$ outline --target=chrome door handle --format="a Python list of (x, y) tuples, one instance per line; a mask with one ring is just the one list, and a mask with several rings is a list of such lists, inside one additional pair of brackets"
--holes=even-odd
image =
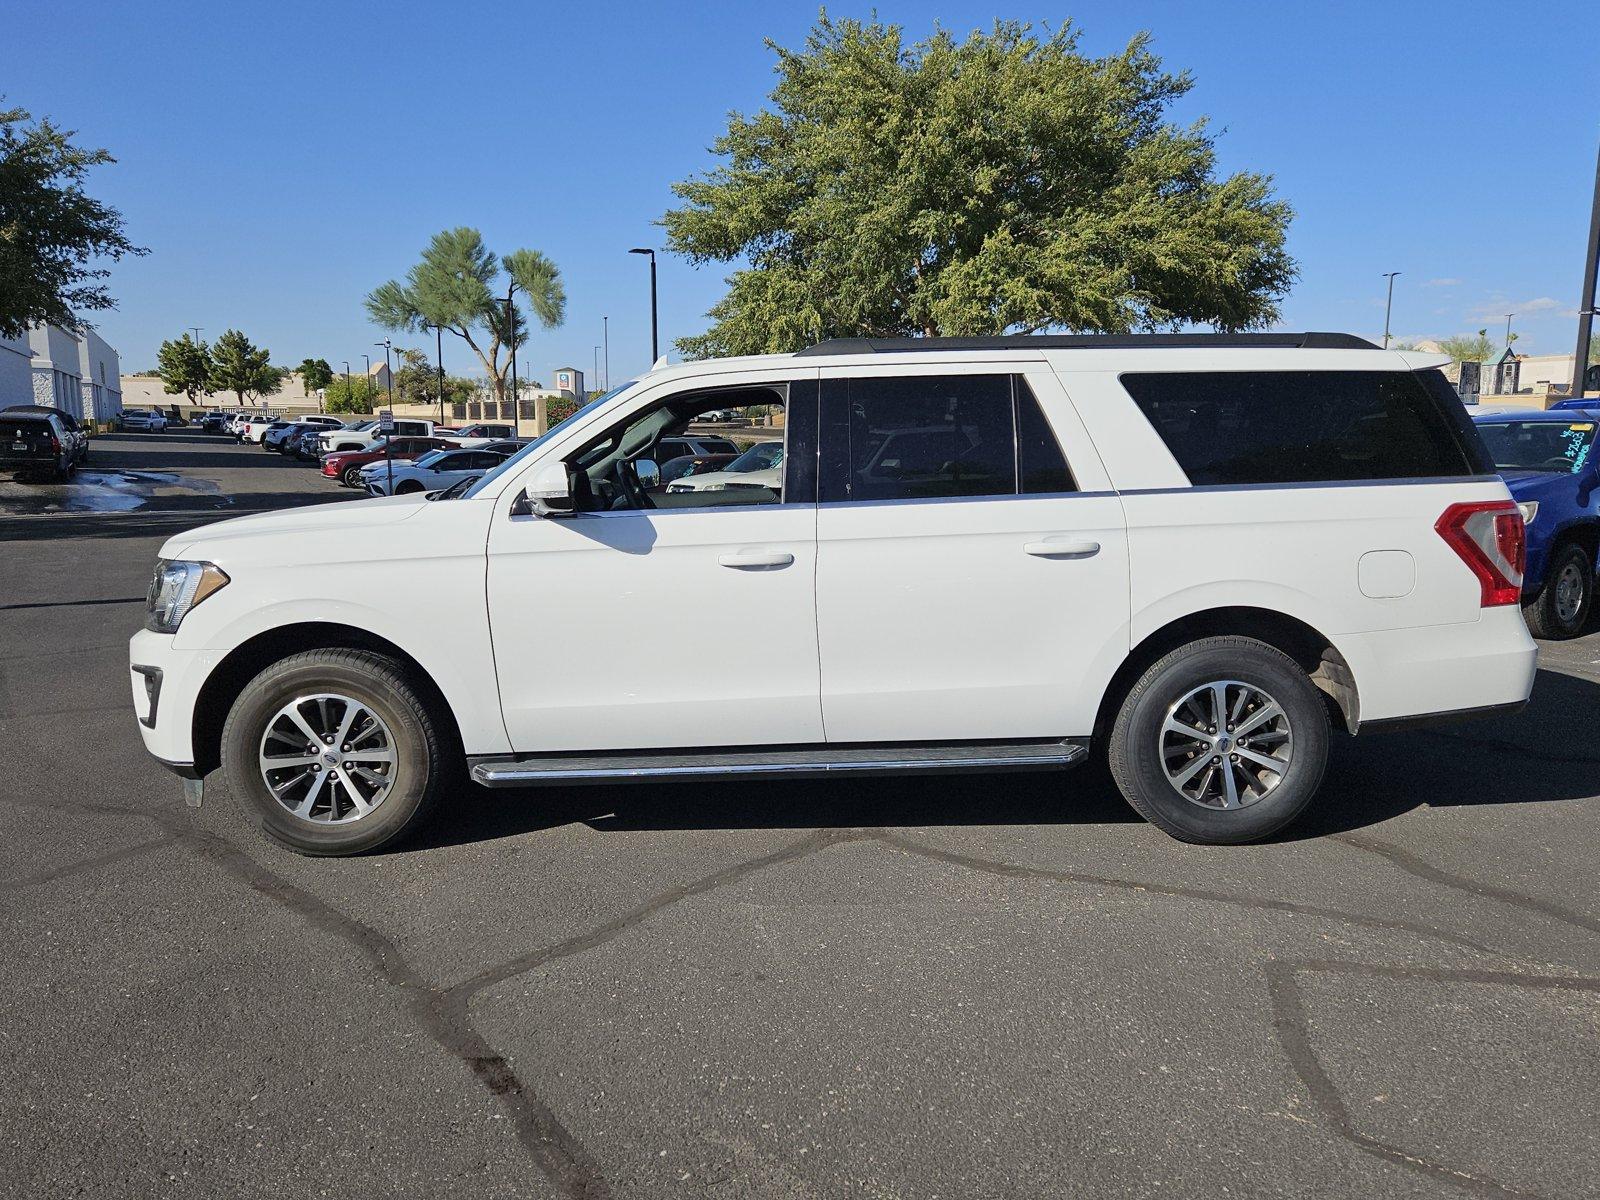
[(741, 551), (721, 555), (718, 560), (720, 565), (736, 569), (757, 568), (779, 568), (791, 565), (794, 561), (793, 553), (770, 551)]
[(1097, 541), (1047, 538), (1026, 543), (1023, 548), (1027, 554), (1039, 557), (1052, 558), (1088, 558), (1098, 553), (1101, 547)]

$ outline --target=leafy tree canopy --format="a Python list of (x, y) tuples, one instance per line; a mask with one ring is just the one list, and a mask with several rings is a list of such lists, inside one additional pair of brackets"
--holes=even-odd
[(81, 312), (114, 308), (114, 302), (103, 282), (109, 271), (92, 263), (148, 253), (128, 240), (120, 212), (86, 195), (82, 187), (90, 168), (116, 161), (104, 149), (83, 149), (71, 143), (74, 132), (61, 130), (45, 118), (30, 126), (31, 115), (22, 109), (0, 110), (0, 336), (20, 337), (30, 325), (45, 322), (76, 331), (82, 328)]
[[(487, 248), (478, 229), (459, 227), (437, 233), (403, 282), (391, 280), (376, 288), (366, 299), (367, 312), (378, 325), (390, 331), (419, 333), (439, 328), (464, 340), (482, 362), (497, 396), (505, 398), (507, 377), (515, 350), (526, 342), (528, 326), (524, 306), (545, 329), (558, 327), (564, 320), (566, 297), (558, 268), (538, 250), (518, 249), (500, 258)], [(505, 294), (510, 282), (515, 282), (516, 292), (508, 325)]]
[(324, 410), (331, 414), (369, 414), (373, 411), (374, 403), (380, 397), (380, 390), (370, 378), (355, 376), (347, 380), (343, 374), (337, 376), (327, 385), (324, 400)]
[(307, 358), (301, 362), (294, 372), (299, 375), (304, 395), (309, 397), (313, 393), (319, 390), (326, 389), (333, 379), (333, 370), (327, 360)]
[(211, 375), (211, 390), (234, 392), (241, 407), (246, 397), (271, 393), (279, 387), (283, 378), (281, 370), (271, 365), (269, 350), (255, 346), (242, 332), (229, 328), (212, 346), (213, 369)]
[(1486, 330), (1481, 329), (1474, 335), (1457, 335), (1439, 339), (1440, 352), (1449, 355), (1457, 361), (1476, 362), (1490, 361), (1497, 356), (1495, 344), (1487, 336)]
[(192, 404), (199, 393), (212, 391), (213, 364), (207, 344), (192, 339), (186, 332), (179, 339), (164, 341), (159, 348), (157, 373), (163, 382), (165, 392), (169, 394), (185, 394)]
[(1093, 59), (1077, 52), (1078, 31), (1069, 24), (1041, 38), (1026, 24), (1001, 22), (960, 42), (944, 31), (908, 47), (898, 26), (823, 17), (800, 50), (778, 48), (772, 107), (750, 118), (736, 113), (713, 147), (723, 164), (673, 187), (685, 204), (664, 214), (669, 247), (695, 262), (743, 260), (705, 335), (677, 342), (688, 355), (790, 351), (829, 336), (975, 335), (1054, 328), (1102, 331), (1154, 330), (1198, 321), (1231, 331), (1269, 325), (1297, 271), (1283, 244), (1291, 208), (1272, 196), (1269, 176), (1245, 172), (1219, 179), (1207, 124), (1173, 125), (1164, 113), (1193, 86), (1189, 75), (1167, 73), (1141, 33), (1119, 54)]

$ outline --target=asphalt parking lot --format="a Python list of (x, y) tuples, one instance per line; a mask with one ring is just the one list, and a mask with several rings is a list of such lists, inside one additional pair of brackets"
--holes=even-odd
[[(177, 782), (143, 754), (129, 701), (125, 651), (159, 542), (201, 519), (346, 495), (300, 463), (177, 430), (96, 440), (91, 465), (102, 476), (57, 488), (0, 484), (0, 700), (6, 746), (1, 819), (0, 1191), (20, 1195), (944, 1197), (1079, 1195), (1595, 1196), (1600, 1170), (1600, 636), (1544, 646), (1533, 703), (1515, 718), (1337, 742), (1318, 811), (1275, 843), (1230, 849), (1184, 847), (1139, 821), (1095, 774), (486, 793), (463, 786), (425, 840), (356, 860), (305, 860), (260, 842), (217, 789), (198, 812), (184, 809)], [(137, 499), (91, 503), (90, 487)]]

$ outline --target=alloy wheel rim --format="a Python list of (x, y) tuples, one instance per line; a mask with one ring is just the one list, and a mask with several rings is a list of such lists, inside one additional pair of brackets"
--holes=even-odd
[(1292, 761), (1293, 733), (1286, 711), (1270, 694), (1255, 685), (1236, 680), (1216, 680), (1192, 689), (1168, 708), (1156, 741), (1159, 761), (1171, 787), (1188, 802), (1204, 808), (1230, 810), (1248, 807), (1268, 797), (1281, 783)]
[(340, 825), (362, 820), (380, 805), (392, 791), (397, 763), (395, 740), (387, 724), (370, 706), (353, 698), (333, 693), (300, 695), (281, 707), (267, 723), (259, 746), (259, 767), (263, 781), (274, 798), (290, 815), (316, 825)]
[(1584, 598), (1584, 587), (1582, 572), (1576, 563), (1569, 562), (1561, 571), (1556, 581), (1555, 596), (1557, 615), (1565, 624), (1575, 620), (1581, 610)]

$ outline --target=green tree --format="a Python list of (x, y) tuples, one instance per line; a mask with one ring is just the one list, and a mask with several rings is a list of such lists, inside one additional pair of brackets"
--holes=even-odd
[[(558, 268), (537, 250), (518, 249), (500, 258), (487, 249), (478, 230), (462, 226), (436, 234), (402, 283), (391, 279), (366, 297), (366, 310), (377, 324), (389, 331), (421, 333), (438, 328), (462, 338), (482, 362), (498, 400), (506, 398), (508, 374), (515, 350), (526, 342), (528, 326), (524, 305), (546, 330), (558, 326), (564, 321), (565, 295)], [(503, 276), (517, 288), (508, 324)]]
[(307, 358), (294, 370), (299, 376), (304, 395), (308, 397), (317, 391), (327, 388), (333, 379), (333, 371), (327, 360)]
[(1054, 328), (1112, 331), (1169, 328), (1193, 321), (1232, 331), (1269, 325), (1297, 269), (1283, 247), (1291, 208), (1272, 197), (1270, 177), (1248, 172), (1217, 178), (1212, 137), (1204, 120), (1182, 127), (1165, 120), (1166, 110), (1193, 86), (1188, 73), (1166, 73), (1141, 33), (1119, 54), (1093, 59), (1077, 52), (1078, 31), (1069, 24), (1043, 38), (1022, 23), (1004, 22), (959, 42), (943, 31), (908, 47), (898, 26), (829, 19), (824, 13), (799, 51), (779, 48), (770, 108), (751, 118), (735, 113), (713, 147), (723, 164), (673, 187), (683, 204), (662, 217), (670, 248), (697, 263), (743, 259), (750, 265), (731, 274), (729, 294), (711, 309), (712, 329), (676, 343), (688, 355), (789, 351), (829, 336), (975, 335)]
[(42, 322), (77, 331), (83, 327), (79, 312), (113, 308), (115, 303), (102, 281), (110, 272), (94, 263), (148, 253), (127, 239), (119, 211), (87, 196), (82, 186), (90, 168), (115, 161), (105, 149), (86, 150), (72, 144), (73, 131), (58, 130), (47, 118), (29, 126), (30, 114), (21, 109), (0, 110), (0, 336), (19, 337), (31, 325)]
[(159, 346), (157, 375), (161, 378), (167, 394), (185, 394), (190, 403), (194, 403), (199, 393), (210, 393), (213, 365), (209, 349), (203, 341), (195, 341), (186, 332), (178, 339), (165, 341)]
[(1440, 352), (1448, 355), (1457, 361), (1476, 362), (1485, 362), (1497, 357), (1494, 344), (1487, 336), (1486, 329), (1481, 329), (1474, 335), (1457, 335), (1439, 339)]
[(332, 414), (370, 414), (374, 409), (374, 403), (380, 402), (381, 392), (371, 379), (359, 376), (351, 378), (347, 386), (344, 375), (337, 375), (327, 386), (323, 404), (326, 412)]
[(212, 346), (213, 367), (211, 377), (212, 390), (234, 392), (240, 407), (247, 396), (268, 394), (278, 389), (283, 380), (281, 369), (271, 365), (269, 351), (255, 346), (243, 333), (230, 328)]
[(398, 349), (396, 353), (398, 364), (394, 374), (394, 387), (398, 398), (404, 403), (437, 403), (439, 389), (437, 373), (425, 353), (415, 349)]

